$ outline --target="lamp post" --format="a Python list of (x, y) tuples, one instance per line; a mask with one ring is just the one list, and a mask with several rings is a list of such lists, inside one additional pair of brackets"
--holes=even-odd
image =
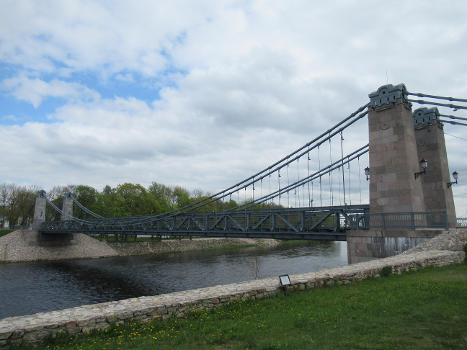
[(370, 172), (370, 168), (368, 167), (367, 166), (364, 170), (366, 177), (367, 182), (369, 179)]
[(455, 181), (451, 182), (448, 182), (447, 185), (448, 188), (452, 186), (453, 184), (457, 184), (458, 182), (457, 183), (458, 178), (458, 174), (457, 171), (454, 171), (452, 174), (453, 177)]
[(420, 161), (420, 166), (422, 169), (421, 171), (414, 173), (415, 179), (422, 174), (424, 174), (426, 173), (426, 169), (428, 165), (428, 161), (423, 158)]

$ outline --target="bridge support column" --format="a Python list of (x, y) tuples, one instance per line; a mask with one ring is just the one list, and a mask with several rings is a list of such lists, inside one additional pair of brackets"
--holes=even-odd
[[(424, 193), (425, 207), (427, 211), (446, 211), (448, 227), (455, 228), (457, 223), (452, 188), (447, 184), (451, 181), (447, 157), (444, 135), (443, 126), (439, 121), (439, 113), (437, 108), (419, 108), (413, 112), (413, 117), (418, 156), (428, 161), (428, 166), (425, 173), (421, 177), (422, 188)], [(434, 215), (429, 217), (433, 224), (439, 224), (446, 220), (445, 215)]]
[[(407, 99), (407, 91), (403, 83), (395, 86), (391, 85), (382, 86), (375, 92), (369, 94), (370, 102), (368, 117), (369, 127), (370, 211), (369, 230), (354, 230), (347, 232), (348, 263), (354, 263), (394, 255), (410, 248), (423, 241), (443, 232), (443, 230), (415, 230), (415, 222), (406, 221), (407, 215), (400, 216), (388, 213), (415, 212), (426, 212), (424, 190), (421, 179), (429, 173), (429, 168), (424, 174), (414, 175), (420, 172), (420, 161), (424, 155), (419, 155), (417, 145), (411, 106)], [(430, 219), (423, 216), (417, 219), (417, 226), (423, 226)], [(385, 219), (394, 221), (385, 224)], [(385, 213), (388, 215), (376, 215)]]
[(70, 218), (73, 214), (73, 200), (72, 196), (70, 192), (64, 194), (64, 196), (62, 209), (63, 213), (61, 217), (61, 220), (69, 220)]
[(424, 197), (420, 178), (415, 178), (414, 174), (420, 171), (420, 159), (418, 155), (410, 103), (406, 99), (407, 91), (403, 83), (395, 86), (391, 85), (382, 86), (375, 92), (369, 94), (370, 104), (368, 116), (369, 128), (370, 198), (370, 214), (376, 213), (399, 212), (420, 212), (425, 211)]
[(45, 221), (46, 205), (46, 193), (43, 189), (37, 192), (36, 200), (35, 202), (34, 217), (32, 227), (33, 230), (38, 230), (41, 224)]

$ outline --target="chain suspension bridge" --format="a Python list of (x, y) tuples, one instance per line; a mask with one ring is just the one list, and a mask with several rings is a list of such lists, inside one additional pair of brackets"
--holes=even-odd
[[(452, 184), (457, 183), (457, 171), (454, 176), (456, 182), (446, 181), (447, 161), (443, 137), (439, 154), (446, 159), (445, 166), (440, 159), (422, 159), (425, 136), (420, 138), (421, 130), (434, 125), (442, 130), (443, 123), (459, 126), (467, 126), (467, 118), (442, 111), (446, 110), (461, 111), (467, 109), (467, 99), (408, 92), (404, 84), (383, 86), (369, 95), (370, 101), (307, 143), (260, 171), (229, 187), (186, 206), (164, 214), (134, 217), (104, 217), (91, 211), (75, 199), (71, 193), (65, 196), (61, 210), (47, 196), (45, 191), (39, 191), (36, 201), (34, 226), (44, 238), (64, 236), (75, 233), (132, 235), (218, 237), (238, 237), (290, 239), (345, 240), (347, 230), (390, 229), (444, 228), (452, 226), (451, 213), (455, 208), (448, 203), (452, 198)], [(405, 128), (412, 128), (408, 142), (416, 143), (416, 163), (415, 179), (402, 179), (385, 180), (392, 175), (380, 173), (382, 162), (387, 166), (393, 163), (378, 143), (393, 130), (392, 135), (397, 135), (398, 122), (393, 126), (379, 119), (378, 137), (372, 137), (373, 128), (369, 115), (395, 109), (399, 103), (410, 112), (410, 122)], [(448, 204), (442, 205), (429, 205), (427, 199), (423, 205), (408, 206), (398, 205), (401, 211), (393, 210), (389, 204), (384, 208), (384, 193), (391, 191), (395, 181), (411, 181), (410, 187), (420, 187), (425, 199), (430, 197), (428, 184), (422, 175), (426, 173), (428, 161), (431, 168), (443, 167), (434, 181), (441, 185)], [(45, 206), (55, 211), (61, 218), (53, 221), (45, 221)], [(73, 208), (87, 214), (87, 219), (73, 217)], [(412, 104), (436, 106), (431, 108), (421, 107), (411, 112)], [(361, 135), (369, 131), (369, 142), (358, 143), (368, 138)], [(391, 140), (400, 145), (402, 140)], [(416, 184), (417, 176), (422, 184)], [(408, 96), (414, 96), (420, 99), (412, 99)], [(409, 170), (414, 166), (406, 164)], [(426, 161), (418, 164), (419, 159)], [(406, 195), (399, 192), (399, 197)]]

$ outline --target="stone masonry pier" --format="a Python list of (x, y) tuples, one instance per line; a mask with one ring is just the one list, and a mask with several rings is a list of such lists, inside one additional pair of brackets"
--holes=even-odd
[[(17, 317), (11, 317), (0, 320), (0, 347), (18, 344), (38, 343), (61, 332), (72, 334), (86, 334), (95, 329), (105, 329), (113, 324), (133, 320), (144, 321), (164, 319), (172, 317), (184, 317), (190, 310), (209, 309), (237, 300), (258, 299), (272, 296), (281, 291), (278, 277), (276, 277), (234, 284), (217, 286), (153, 296), (148, 296), (84, 306), (51, 312)], [(406, 254), (320, 271), (290, 276), (293, 289), (302, 290), (349, 283), (380, 275), (383, 268), (390, 267), (395, 274), (415, 270), (428, 266), (440, 266), (463, 262), (466, 254), (460, 249), (465, 243), (467, 231), (452, 231), (423, 244), (421, 251), (415, 250)]]

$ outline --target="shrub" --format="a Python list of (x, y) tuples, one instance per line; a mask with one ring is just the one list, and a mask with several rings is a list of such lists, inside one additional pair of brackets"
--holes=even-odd
[(392, 266), (386, 266), (381, 270), (380, 274), (382, 277), (386, 277), (392, 274)]

